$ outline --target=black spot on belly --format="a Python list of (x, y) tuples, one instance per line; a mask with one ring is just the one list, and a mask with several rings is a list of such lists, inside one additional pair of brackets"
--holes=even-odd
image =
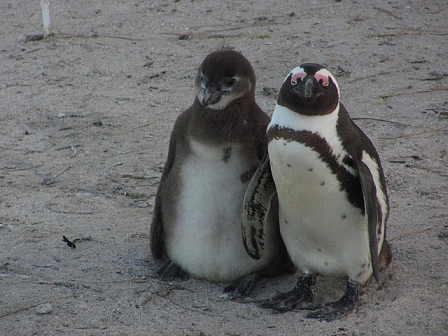
[(325, 184), (325, 181), (324, 181), (319, 184), (322, 186), (326, 185)]
[(231, 156), (232, 147), (225, 147), (223, 150), (223, 155), (222, 159), (224, 162), (228, 162)]
[(321, 248), (317, 248), (318, 251), (321, 252), (322, 252), (322, 249)]
[(360, 271), (362, 272), (359, 272), (356, 276), (356, 278), (358, 278), (363, 275), (363, 274), (369, 270), (371, 265), (370, 262), (368, 262), (361, 265), (362, 270)]
[(343, 218), (341, 219), (346, 219), (347, 217), (346, 213), (345, 215), (344, 213), (341, 217)]
[(291, 164), (287, 164), (287, 167), (291, 167)]
[(308, 168), (308, 171), (312, 172), (314, 169), (312, 168)]

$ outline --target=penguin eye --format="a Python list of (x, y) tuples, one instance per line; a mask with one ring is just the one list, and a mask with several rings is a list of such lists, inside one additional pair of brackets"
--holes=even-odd
[(228, 77), (223, 80), (223, 85), (227, 87), (232, 87), (236, 82), (236, 78), (232, 77)]
[(329, 78), (327, 76), (320, 74), (315, 74), (314, 78), (315, 77), (317, 81), (317, 82), (321, 81), (323, 86), (328, 86), (329, 84)]

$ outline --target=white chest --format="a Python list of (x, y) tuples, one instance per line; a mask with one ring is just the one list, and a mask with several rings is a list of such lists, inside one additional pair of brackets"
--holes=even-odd
[[(353, 206), (348, 202), (345, 191), (341, 190), (340, 183), (327, 164), (319, 158), (318, 153), (302, 144), (295, 142), (288, 142), (282, 139), (271, 141), (269, 145), (269, 152), (273, 177), (275, 181), (280, 201), (280, 206), (286, 210), (283, 211), (293, 211), (300, 215), (298, 221), (304, 222), (308, 221), (321, 222), (320, 228), (310, 228), (317, 231), (325, 228), (327, 222), (334, 222), (336, 214), (342, 217), (352, 210)], [(361, 211), (358, 209), (353, 209), (355, 213)]]
[(242, 181), (240, 177), (251, 169), (248, 159), (243, 156), (241, 148), (235, 145), (222, 146), (222, 147), (206, 145), (192, 140), (191, 145), (192, 153), (181, 167), (181, 180), (182, 186), (178, 203), (178, 213), (172, 234), (167, 243), (168, 256), (191, 274), (198, 277), (216, 281), (232, 281), (256, 270), (263, 263), (251, 259), (245, 251), (242, 241), (240, 225), (243, 200), (248, 181)]
[[(279, 216), (281, 234), (293, 262), (304, 271), (326, 275), (347, 275), (362, 282), (366, 280), (371, 274), (364, 272), (365, 265), (369, 263), (370, 257), (368, 245), (367, 222), (360, 209), (355, 207), (349, 202), (345, 191), (341, 190), (339, 182), (325, 163), (321, 160), (316, 152), (303, 145), (296, 142), (288, 142), (280, 139), (271, 141), (269, 145), (269, 152), (273, 177), (276, 184), (280, 207)], [(362, 279), (358, 279), (361, 273), (365, 274)]]

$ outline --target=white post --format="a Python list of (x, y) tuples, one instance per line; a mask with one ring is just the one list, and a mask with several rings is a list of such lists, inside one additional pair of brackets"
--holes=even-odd
[(50, 34), (50, 17), (49, 4), (49, 0), (42, 0), (41, 3), (42, 15), (43, 19), (43, 23), (44, 37), (48, 37)]

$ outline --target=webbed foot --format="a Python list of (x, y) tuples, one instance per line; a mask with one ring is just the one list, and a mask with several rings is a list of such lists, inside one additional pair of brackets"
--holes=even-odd
[(278, 312), (282, 312), (294, 310), (299, 309), (305, 309), (313, 300), (313, 288), (315, 284), (316, 279), (315, 275), (307, 274), (301, 274), (295, 287), (291, 292), (285, 293), (264, 302), (261, 306), (263, 308), (271, 308)]
[(175, 279), (185, 280), (189, 280), (189, 275), (173, 262), (169, 259), (157, 272), (157, 274), (160, 280), (165, 281), (171, 281)]
[(343, 297), (338, 301), (326, 304), (314, 311), (310, 313), (305, 317), (323, 320), (330, 322), (345, 316), (352, 312), (358, 300), (359, 296), (359, 289), (360, 285), (357, 283), (349, 280), (346, 291)]
[(246, 297), (252, 293), (259, 281), (262, 277), (260, 273), (256, 272), (245, 277), (234, 282), (228, 286), (224, 288), (223, 294), (220, 297), (232, 300)]

